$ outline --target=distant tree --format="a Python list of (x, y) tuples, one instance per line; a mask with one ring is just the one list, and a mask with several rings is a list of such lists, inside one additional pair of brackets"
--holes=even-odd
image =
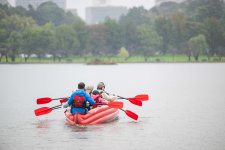
[(32, 5), (28, 5), (28, 9), (26, 13), (27, 13), (27, 16), (29, 16), (33, 18), (33, 19), (37, 21), (35, 22), (38, 22), (38, 19), (39, 15), (38, 17), (38, 12), (34, 9)]
[(86, 47), (88, 36), (88, 30), (87, 26), (84, 21), (78, 18), (79, 19), (75, 19), (77, 20), (73, 22), (72, 26), (76, 33), (77, 37), (78, 40), (80, 44), (79, 45), (79, 51), (77, 51), (77, 54), (80, 55), (84, 53)]
[(208, 18), (213, 17), (218, 19), (221, 18), (221, 17), (223, 13), (224, 2), (221, 0), (198, 0), (198, 5), (195, 6), (196, 8), (194, 12), (195, 12), (195, 19), (200, 22), (203, 21)]
[(122, 44), (121, 29), (119, 25), (116, 21), (111, 19), (107, 19), (104, 24), (106, 28), (106, 37), (107, 51), (108, 55), (116, 55), (119, 48), (123, 46)]
[(182, 11), (182, 7), (181, 9), (180, 4), (177, 3), (172, 1), (168, 1), (161, 3), (158, 7), (157, 5), (154, 11), (157, 12), (157, 16), (161, 16), (170, 17), (179, 10), (180, 11)]
[(63, 51), (64, 51), (65, 56), (71, 55), (72, 54), (76, 54), (80, 44), (78, 38), (77, 39), (77, 34), (75, 30), (74, 30), (72, 26), (68, 25), (61, 25), (57, 27), (56, 28), (56, 35), (57, 43), (57, 47)]
[(39, 59), (40, 59), (47, 53), (51, 53), (51, 49), (50, 49), (51, 44), (53, 41), (54, 34), (49, 26), (51, 25), (47, 24), (44, 26), (33, 26), (29, 28), (26, 29), (23, 33), (23, 53), (25, 53), (25, 62), (28, 60), (31, 54), (37, 54)]
[(48, 23), (42, 26), (40, 26), (40, 29), (39, 38), (37, 42), (39, 43), (39, 46), (37, 48), (37, 53), (40, 59), (43, 55), (44, 55), (48, 53), (51, 53), (52, 51), (51, 52), (52, 48), (51, 50), (52, 46), (51, 48), (52, 45), (50, 44), (54, 43), (55, 38), (55, 34), (53, 25), (52, 23)]
[(127, 47), (125, 48), (129, 49), (130, 55), (136, 54), (140, 54), (137, 49), (138, 45), (137, 28), (137, 26), (136, 26), (134, 21), (130, 19), (129, 20), (125, 20), (121, 22), (120, 22), (119, 26), (120, 24), (121, 32), (121, 38), (122, 46)]
[(159, 36), (156, 31), (151, 28), (147, 25), (141, 25), (137, 27), (138, 42), (139, 44), (138, 48), (141, 53), (145, 58), (145, 61), (147, 61), (147, 58), (151, 55), (152, 55), (158, 50), (161, 45), (162, 41), (162, 37)]
[(18, 6), (14, 8), (14, 14), (16, 14), (22, 16), (27, 16), (27, 11), (24, 7), (20, 6)]
[(188, 43), (189, 49), (192, 50), (193, 55), (195, 59), (195, 61), (198, 61), (199, 55), (203, 54), (204, 52), (208, 47), (205, 36), (203, 35), (199, 35), (195, 37), (193, 37), (191, 38)]
[(142, 7), (134, 7), (130, 9), (129, 9), (128, 13), (124, 16), (121, 17), (120, 22), (121, 23), (125, 21), (126, 23), (128, 20), (132, 20), (135, 25), (135, 26), (143, 24), (152, 24), (153, 19), (152, 21), (151, 16), (148, 10), (144, 9), (143, 5)]
[(5, 46), (8, 48), (10, 52), (11, 59), (14, 63), (16, 55), (18, 54), (18, 50), (21, 49), (21, 44), (22, 40), (23, 40), (21, 35), (24, 30), (28, 27), (34, 25), (35, 23), (33, 19), (29, 17), (23, 17), (16, 15), (11, 15), (1, 20), (1, 27), (4, 29), (7, 34), (5, 34), (6, 39), (5, 40), (3, 43), (8, 46)]
[(65, 24), (71, 24), (78, 19), (81, 19), (79, 17), (75, 16), (69, 11), (67, 12), (65, 12), (65, 16), (64, 21)]
[(158, 35), (162, 37), (162, 45), (161, 52), (164, 54), (168, 51), (171, 44), (171, 40), (173, 35), (172, 34), (172, 25), (171, 20), (164, 16), (160, 16), (156, 18), (155, 23), (155, 30), (157, 31)]
[(183, 12), (178, 12), (174, 13), (171, 17), (172, 29), (171, 38), (173, 47), (175, 47), (178, 51), (180, 53), (184, 52), (183, 51), (183, 46), (188, 39), (187, 22), (188, 22), (187, 18)]
[(41, 25), (43, 25), (49, 22), (51, 22), (55, 25), (57, 26), (63, 24), (65, 20), (65, 13), (63, 9), (59, 7), (58, 6), (58, 5), (52, 2), (46, 2), (44, 3), (43, 3), (38, 7), (36, 11), (37, 11), (37, 15), (34, 16), (38, 17), (34, 19), (36, 19), (38, 24)]
[(188, 21), (186, 25), (187, 36), (189, 40), (192, 36), (193, 37), (196, 36), (200, 34), (205, 34), (204, 24), (201, 22), (192, 21)]
[(127, 51), (125, 47), (121, 47), (121, 49), (119, 51), (118, 56), (119, 56), (125, 59), (123, 60), (126, 61), (129, 56), (129, 52)]
[(3, 9), (0, 9), (0, 48), (5, 48), (6, 46), (6, 41), (9, 35), (9, 31), (8, 33), (6, 26), (8, 24), (6, 20), (7, 20), (6, 17), (7, 19), (7, 15)]
[(16, 55), (18, 54), (18, 50), (20, 50), (22, 42), (22, 37), (21, 33), (16, 31), (12, 31), (10, 34), (10, 35), (7, 40), (8, 46), (8, 47), (11, 51), (10, 50), (10, 55), (12, 62), (15, 62)]
[(218, 50), (219, 51), (222, 51), (218, 49), (222, 49), (219, 47), (224, 47), (225, 35), (224, 37), (225, 33), (225, 32), (224, 28), (219, 20), (215, 18), (209, 18), (205, 20), (204, 24), (204, 28), (206, 33), (205, 33), (207, 41), (207, 42), (209, 45), (209, 47), (210, 51), (208, 51), (212, 54), (219, 54)]
[(100, 25), (93, 25), (88, 27), (88, 35), (86, 49), (86, 54), (89, 53), (95, 55), (107, 55), (107, 49), (106, 51), (107, 47), (106, 40), (107, 35), (106, 30), (106, 26), (102, 24), (98, 24)]

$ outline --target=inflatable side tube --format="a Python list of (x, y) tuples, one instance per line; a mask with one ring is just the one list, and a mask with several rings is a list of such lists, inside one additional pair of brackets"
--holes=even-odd
[(83, 119), (81, 115), (78, 115), (78, 122), (76, 123), (83, 124), (90, 124), (96, 120), (110, 114), (115, 113), (113, 112), (117, 111), (117, 109), (111, 108), (112, 109), (108, 109), (104, 111), (98, 113), (86, 119)]
[(106, 105), (102, 105), (104, 106), (99, 106), (95, 108), (90, 110), (87, 114), (83, 115), (81, 115), (83, 119), (86, 119), (94, 115), (99, 113), (108, 109), (109, 109), (111, 108)]
[(90, 123), (91, 124), (98, 124), (102, 123), (109, 122), (113, 121), (118, 117), (119, 111), (116, 111), (112, 113), (98, 119)]

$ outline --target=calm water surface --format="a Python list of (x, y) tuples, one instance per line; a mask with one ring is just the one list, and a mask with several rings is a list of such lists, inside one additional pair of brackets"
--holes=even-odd
[[(163, 150), (167, 149), (174, 150), (225, 150), (225, 64), (217, 64), (123, 64), (108, 66), (90, 66), (79, 64), (43, 65), (0, 65), (0, 141), (0, 150), (13, 150), (20, 149), (26, 150), (53, 149), (66, 150), (75, 149), (79, 150), (104, 149), (113, 150), (117, 149), (142, 150)], [(73, 127), (66, 124), (63, 113), (64, 109), (53, 110), (50, 114), (38, 117), (35, 117), (33, 111), (38, 108), (46, 106), (49, 107), (60, 104), (56, 101), (40, 106), (36, 105), (36, 98), (44, 97), (48, 96), (54, 98), (69, 96), (79, 81), (83, 81), (87, 84), (91, 84), (95, 85), (100, 81), (105, 81), (107, 91), (125, 97), (132, 97), (138, 94), (147, 93), (151, 96), (150, 101), (143, 103), (143, 107), (135, 106), (126, 101), (124, 105), (124, 109), (131, 110), (139, 115), (139, 121), (134, 121), (128, 117), (121, 111), (119, 115), (119, 120), (112, 123), (98, 125)]]

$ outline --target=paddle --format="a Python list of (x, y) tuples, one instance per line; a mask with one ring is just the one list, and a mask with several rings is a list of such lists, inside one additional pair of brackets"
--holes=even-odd
[[(49, 113), (53, 110), (56, 109), (61, 108), (62, 102), (61, 104), (50, 108), (49, 107), (45, 107), (39, 108), (35, 110), (34, 111), (35, 115), (37, 116), (44, 115)], [(101, 105), (107, 105), (112, 108), (116, 108), (119, 109), (123, 108), (123, 102), (110, 102), (107, 104), (96, 103), (96, 104)]]
[(68, 97), (61, 98), (57, 98), (53, 99), (48, 97), (44, 97), (42, 98), (38, 98), (37, 100), (37, 104), (45, 104), (51, 102), (53, 100), (67, 99)]
[(123, 108), (123, 102), (119, 102), (115, 101), (116, 102), (109, 102), (108, 104), (96, 103), (94, 104), (101, 105), (107, 105), (112, 108), (119, 108), (117, 109)]
[[(120, 96), (116, 96), (120, 99), (123, 99), (128, 100), (133, 104), (138, 106), (142, 106), (142, 103), (139, 99), (141, 98), (135, 99), (137, 98), (125, 98)], [(109, 93), (106, 94), (110, 95)], [(114, 94), (110, 94), (112, 95), (114, 95)]]
[(129, 110), (125, 110), (121, 108), (120, 110), (124, 111), (126, 114), (126, 115), (135, 120), (138, 120), (138, 115), (133, 112)]
[(138, 106), (142, 106), (142, 101), (137, 100), (134, 98), (120, 98), (123, 99), (128, 100), (133, 104)]
[(149, 99), (149, 95), (147, 94), (139, 94), (141, 95), (137, 95), (133, 98), (140, 100), (141, 101), (148, 101)]
[(45, 107), (39, 108), (35, 110), (34, 111), (35, 115), (37, 116), (44, 115), (49, 113), (53, 110), (56, 109), (61, 108), (61, 105), (63, 104), (61, 104), (50, 108), (49, 107)]
[(121, 99), (126, 99), (130, 101), (130, 100), (133, 101), (133, 100), (140, 101), (145, 101), (149, 100), (149, 98), (148, 94), (140, 94), (138, 95), (134, 96), (136, 97), (130, 98), (125, 98), (121, 96), (118, 96), (120, 100)]

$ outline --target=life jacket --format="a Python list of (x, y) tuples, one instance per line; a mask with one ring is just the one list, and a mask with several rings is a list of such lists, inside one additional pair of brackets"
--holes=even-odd
[[(100, 94), (96, 94), (98, 95), (91, 94), (91, 97), (94, 99), (95, 103), (101, 103), (102, 95)], [(94, 108), (98, 106), (98, 104), (94, 104), (93, 107)]]
[(86, 97), (82, 96), (75, 95), (74, 98), (73, 103), (73, 107), (80, 108), (84, 108), (85, 106), (86, 100), (85, 102), (85, 98)]
[(102, 98), (102, 95), (100, 94), (96, 94), (98, 95), (91, 94), (91, 96), (96, 103), (100, 103), (99, 98)]

